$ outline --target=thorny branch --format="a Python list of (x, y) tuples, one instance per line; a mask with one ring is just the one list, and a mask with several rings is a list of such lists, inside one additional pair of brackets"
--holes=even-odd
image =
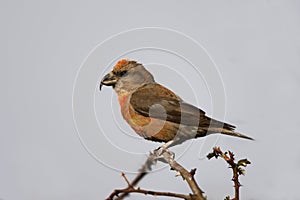
[[(245, 170), (241, 167), (245, 167), (249, 164), (251, 164), (251, 162), (246, 159), (243, 159), (239, 160), (236, 164), (234, 154), (230, 151), (224, 153), (219, 147), (215, 147), (214, 149), (213, 147), (213, 152), (207, 155), (207, 158), (210, 159), (214, 157), (217, 159), (219, 157), (223, 158), (229, 165), (233, 172), (233, 176), (232, 181), (234, 182), (235, 196), (232, 200), (239, 200), (239, 189), (241, 186), (240, 182), (239, 181), (239, 176), (245, 174)], [(227, 196), (225, 199), (228, 200), (231, 198)]]
[[(145, 163), (140, 170), (140, 171), (136, 178), (130, 183), (124, 174), (122, 174), (123, 177), (128, 184), (127, 188), (123, 189), (118, 189), (114, 190), (106, 200), (113, 200), (114, 198), (120, 200), (127, 196), (130, 193), (141, 193), (146, 195), (161, 196), (166, 196), (179, 198), (187, 200), (205, 200), (205, 198), (202, 191), (197, 184), (194, 178), (194, 176), (196, 169), (194, 169), (189, 172), (187, 170), (174, 160), (174, 154), (168, 150), (164, 150), (161, 155), (157, 155), (154, 153), (150, 153)], [(156, 163), (157, 160), (168, 163), (172, 170), (176, 170), (188, 184), (192, 190), (193, 194), (189, 194), (187, 195), (175, 193), (145, 190), (138, 188), (133, 188), (151, 169), (152, 165)]]
[(198, 200), (205, 200), (205, 197), (203, 196), (203, 192), (198, 185), (195, 180), (194, 177), (196, 170), (196, 169), (191, 170), (191, 172), (189, 172), (182, 166), (177, 162), (174, 159), (174, 155), (173, 153), (169, 151), (165, 151), (163, 154), (163, 157), (166, 162), (170, 165), (171, 169), (175, 170), (180, 173), (180, 174), (185, 181), (187, 182), (193, 193), (193, 194), (189, 195), (192, 197), (189, 199)]

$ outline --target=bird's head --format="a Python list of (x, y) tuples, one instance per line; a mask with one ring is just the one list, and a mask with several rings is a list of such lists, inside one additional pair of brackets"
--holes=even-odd
[(151, 73), (144, 68), (142, 64), (135, 62), (137, 61), (123, 59), (123, 60), (118, 61), (116, 65), (114, 66), (113, 70), (103, 77), (100, 84), (100, 91), (103, 85), (108, 86), (112, 86), (117, 93), (128, 92), (134, 91), (136, 89), (145, 84), (151, 83), (155, 81)]

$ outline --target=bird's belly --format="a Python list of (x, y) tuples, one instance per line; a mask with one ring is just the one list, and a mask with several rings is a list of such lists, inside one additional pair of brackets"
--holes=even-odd
[(177, 132), (178, 128), (177, 126), (172, 123), (165, 121), (157, 119), (151, 118), (146, 119), (148, 123), (141, 123), (141, 120), (143, 121), (144, 119), (140, 119), (144, 116), (140, 117), (140, 116), (132, 120), (130, 124), (131, 126), (136, 132), (138, 134), (146, 139), (152, 140), (155, 141), (166, 142), (172, 140), (175, 136)]
[[(146, 133), (147, 137), (145, 137), (145, 138), (150, 140), (163, 142), (167, 142), (173, 139), (179, 133), (179, 129), (178, 125), (167, 121), (165, 121), (164, 125), (159, 125), (153, 129), (152, 127), (148, 130), (146, 130)], [(161, 128), (158, 130), (156, 130), (158, 126), (159, 127)], [(156, 126), (154, 122), (152, 126)], [(159, 119), (155, 119), (153, 120), (157, 120)], [(161, 121), (160, 119), (159, 121)]]

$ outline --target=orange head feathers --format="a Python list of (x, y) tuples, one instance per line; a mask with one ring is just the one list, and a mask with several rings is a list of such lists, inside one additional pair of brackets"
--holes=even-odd
[(126, 59), (121, 59), (123, 60), (118, 61), (116, 65), (115, 65), (113, 70), (115, 71), (119, 71), (124, 67), (129, 64), (130, 61)]
[(126, 70), (130, 70), (128, 69), (135, 67), (138, 63), (136, 61), (132, 60), (123, 59), (119, 61), (118, 61), (116, 65), (114, 66), (113, 71), (118, 72)]

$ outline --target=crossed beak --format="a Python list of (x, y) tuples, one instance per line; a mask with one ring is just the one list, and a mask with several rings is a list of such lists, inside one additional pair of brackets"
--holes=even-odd
[(111, 86), (115, 87), (114, 86), (118, 80), (118, 78), (111, 72), (109, 73), (103, 77), (102, 81), (101, 79), (100, 87), (99, 88), (101, 92), (101, 90), (103, 85), (107, 86)]

